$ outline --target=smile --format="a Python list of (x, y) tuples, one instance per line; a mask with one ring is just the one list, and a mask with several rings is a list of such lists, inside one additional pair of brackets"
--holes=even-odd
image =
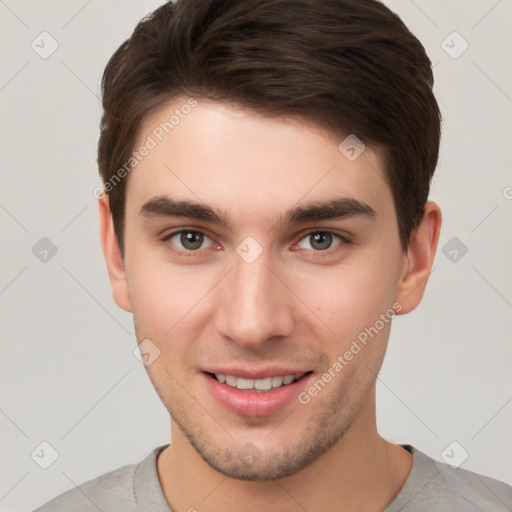
[(240, 416), (253, 417), (261, 417), (270, 416), (296, 403), (297, 395), (304, 390), (308, 383), (314, 376), (312, 371), (293, 373), (289, 370), (282, 372), (276, 369), (263, 372), (239, 371), (246, 374), (242, 377), (235, 375), (231, 373), (224, 373), (208, 371), (201, 371), (202, 380), (211, 397), (225, 410)]
[(299, 380), (305, 373), (301, 373), (293, 375), (276, 376), (257, 379), (251, 379), (239, 377), (231, 375), (227, 375), (219, 373), (215, 373), (214, 376), (219, 382), (240, 390), (267, 391), (285, 386), (291, 384), (295, 381)]

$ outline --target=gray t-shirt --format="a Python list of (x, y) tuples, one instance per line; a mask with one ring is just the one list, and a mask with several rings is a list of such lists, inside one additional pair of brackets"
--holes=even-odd
[[(410, 445), (401, 445), (413, 454), (414, 460), (412, 470), (405, 484), (395, 499), (383, 512), (512, 512), (512, 487), (498, 481), (460, 468), (454, 469), (448, 465), (436, 461)], [(100, 476), (62, 494), (35, 511), (40, 512), (125, 512), (172, 512), (165, 498), (158, 479), (156, 461), (158, 453), (167, 446), (162, 446), (152, 450), (146, 458), (139, 463), (125, 466)]]

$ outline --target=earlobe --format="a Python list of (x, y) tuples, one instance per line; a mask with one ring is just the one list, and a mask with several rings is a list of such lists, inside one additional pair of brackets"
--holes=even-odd
[(132, 312), (129, 296), (125, 268), (117, 238), (115, 234), (108, 196), (106, 195), (98, 199), (100, 227), (100, 239), (111, 285), (113, 298), (116, 304), (121, 308), (128, 312)]
[(404, 260), (404, 264), (397, 290), (396, 301), (400, 303), (402, 307), (399, 314), (404, 314), (409, 312), (416, 308), (421, 301), (426, 287), (433, 263), (438, 243), (442, 219), (441, 211), (436, 203), (430, 201), (425, 204), (424, 213), (421, 222), (413, 233)]

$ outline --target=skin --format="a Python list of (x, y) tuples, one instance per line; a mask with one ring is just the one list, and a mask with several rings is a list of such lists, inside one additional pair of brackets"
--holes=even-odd
[[(147, 368), (150, 379), (171, 415), (172, 444), (160, 454), (156, 467), (164, 494), (173, 511), (299, 510), (381, 511), (398, 495), (412, 468), (412, 457), (406, 450), (383, 439), (376, 430), (375, 380), (384, 358), (391, 322), (386, 325), (306, 406), (295, 400), (273, 414), (256, 418), (237, 414), (221, 405), (206, 388), (201, 370), (225, 364), (247, 368), (279, 365), (313, 371), (301, 389), (306, 390), (348, 349), (355, 338), (395, 304), (403, 315), (421, 302), (436, 251), (442, 216), (436, 203), (427, 202), (422, 221), (413, 234), (406, 253), (401, 249), (392, 192), (384, 179), (384, 166), (377, 151), (369, 147), (352, 163), (338, 149), (340, 139), (303, 120), (279, 117), (269, 118), (237, 107), (202, 101), (130, 172), (127, 183), (124, 260), (115, 235), (107, 196), (99, 200), (102, 244), (116, 304), (133, 313), (138, 341), (150, 339), (161, 353)], [(295, 206), (346, 196), (371, 206), (376, 214), (281, 225), (277, 220)], [(160, 196), (199, 202), (223, 211), (229, 220), (228, 227), (193, 218), (140, 215), (141, 208), (147, 201)], [(136, 147), (140, 147), (155, 128), (189, 98), (180, 98), (148, 114), (141, 127)], [(163, 240), (168, 235), (184, 228), (204, 231), (207, 236), (195, 252), (180, 244), (180, 235)], [(235, 250), (248, 235), (255, 239), (263, 251), (256, 260), (248, 264)], [(321, 251), (309, 235), (321, 230), (348, 237), (346, 242), (334, 236), (329, 249)], [(244, 457), (249, 442), (255, 451), (252, 458)]]

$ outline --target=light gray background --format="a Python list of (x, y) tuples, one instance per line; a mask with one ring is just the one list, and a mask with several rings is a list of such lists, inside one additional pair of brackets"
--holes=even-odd
[[(0, 0), (3, 65), (0, 81), (1, 157), (0, 221), (2, 229), (0, 292), (2, 339), (0, 413), (1, 456), (0, 511), (28, 511), (73, 486), (109, 470), (141, 459), (155, 446), (169, 442), (169, 419), (132, 349), (136, 346), (131, 317), (114, 305), (99, 244), (97, 205), (91, 191), (100, 183), (95, 162), (100, 112), (99, 81), (108, 57), (131, 32), (136, 21), (161, 2), (114, 0), (66, 1)], [(447, 445), (456, 440), (455, 457), (470, 454), (462, 467), (512, 483), (512, 343), (512, 285), (511, 265), (512, 153), (511, 149), (512, 77), (510, 65), (512, 0), (387, 0), (387, 4), (399, 14), (426, 47), (435, 66), (436, 92), (445, 119), (440, 162), (431, 197), (442, 206), (444, 222), (439, 249), (424, 301), (416, 311), (394, 321), (387, 358), (378, 382), (378, 421), (382, 435), (395, 442), (410, 443), (439, 460)], [(30, 456), (43, 440), (51, 444), (60, 455), (48, 469), (42, 469)], [(49, 32), (60, 47), (45, 60), (30, 47), (43, 30)], [(43, 237), (48, 237), (59, 251), (45, 263), (39, 260), (31, 249)], [(440, 250), (455, 236), (468, 250), (455, 263)], [(470, 47), (456, 60), (443, 51), (442, 42), (456, 52), (463, 47), (452, 31), (458, 31)]]

